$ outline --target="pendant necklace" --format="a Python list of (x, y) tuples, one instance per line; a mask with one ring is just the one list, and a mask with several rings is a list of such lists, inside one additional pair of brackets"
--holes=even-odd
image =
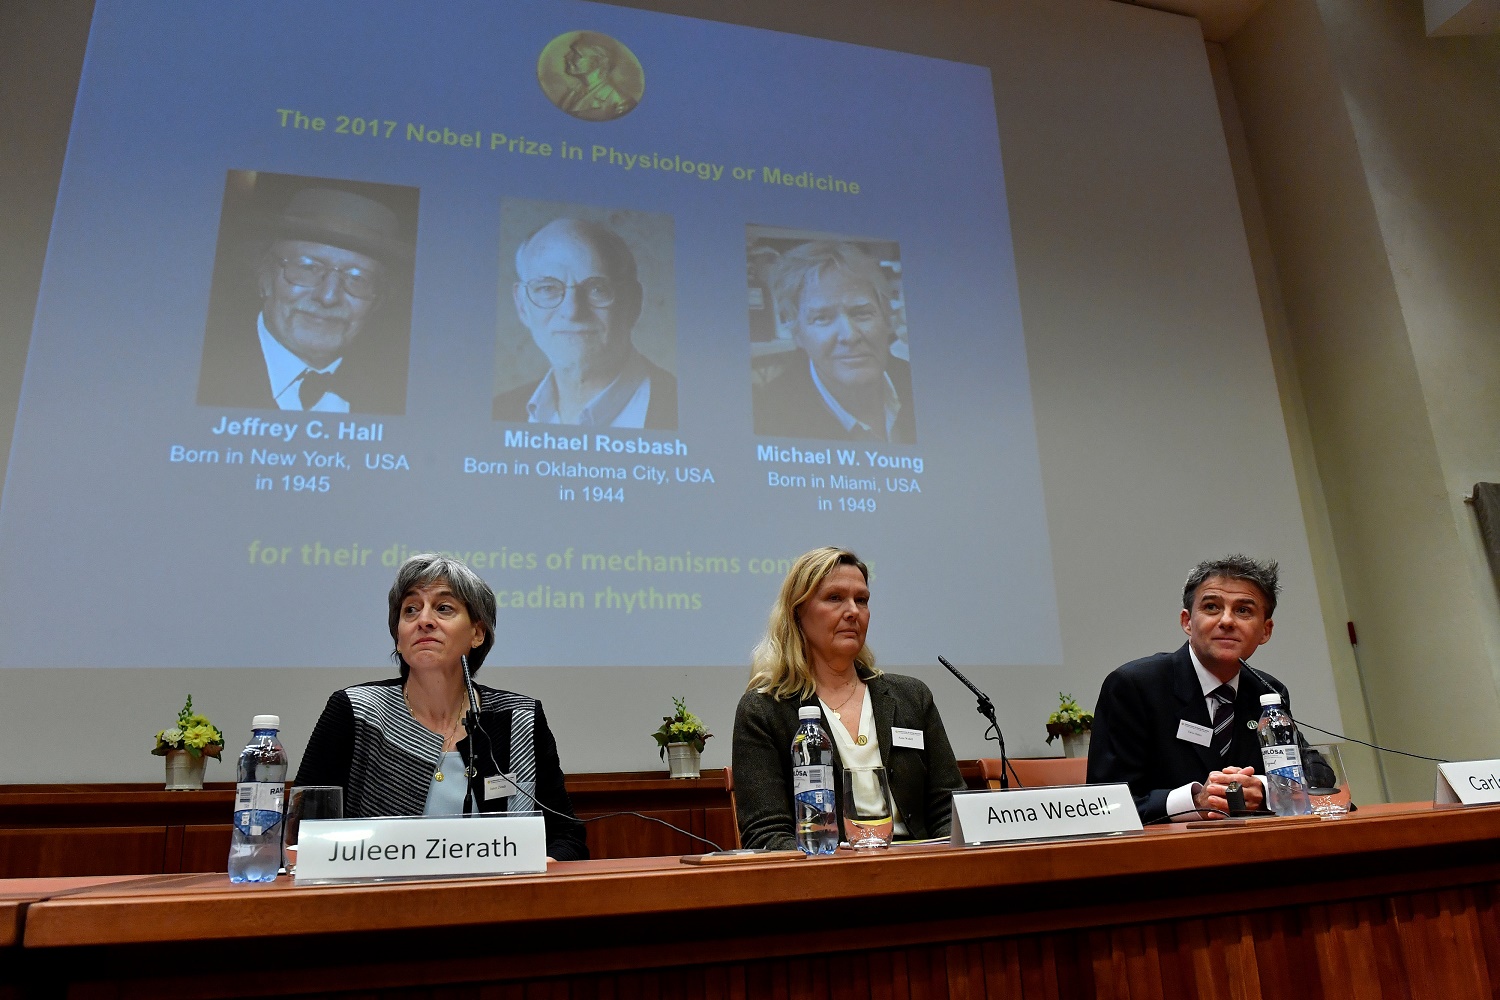
[[(838, 706), (831, 708), (837, 715), (845, 706), (849, 704), (860, 690), (861, 685), (857, 676), (856, 676), (854, 685), (849, 695)], [(868, 737), (861, 733), (855, 740), (856, 745), (861, 746), (865, 746), (868, 742)]]
[(860, 684), (857, 676), (855, 682), (849, 694), (839, 705), (834, 707), (833, 711), (838, 712), (842, 710), (853, 698), (857, 694), (860, 689)]
[[(441, 767), (445, 753), (443, 748), (449, 740), (455, 736), (464, 712), (460, 711), (454, 718), (453, 722), (447, 734), (440, 745), (437, 758), (433, 765), (434, 769), (433, 779), (438, 782), (442, 782), (446, 779)], [(416, 722), (415, 715), (403, 686), (402, 696), (409, 713)], [(466, 773), (475, 769), (471, 767), (466, 769)], [(470, 778), (475, 775), (469, 774)]]

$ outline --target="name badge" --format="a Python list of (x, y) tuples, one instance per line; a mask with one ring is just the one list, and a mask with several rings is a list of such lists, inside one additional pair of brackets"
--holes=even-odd
[(546, 868), (546, 841), (544, 819), (538, 814), (489, 814), (468, 816), (324, 820), (304, 820), (299, 826), (295, 883), (328, 882), (407, 878), (425, 878), (544, 872)]
[(892, 727), (892, 742), (894, 747), (903, 747), (921, 750), (925, 748), (924, 735), (921, 730)]
[(1141, 832), (1143, 827), (1127, 784), (1120, 783), (1007, 790), (953, 792), (951, 842), (957, 846)]
[(484, 799), (488, 801), (497, 798), (506, 798), (518, 793), (519, 789), (514, 782), (514, 776), (502, 774), (488, 777), (484, 781)]
[(1176, 738), (1204, 747), (1210, 747), (1213, 733), (1212, 728), (1187, 721), (1188, 720), (1180, 720)]
[(1500, 802), (1500, 760), (1482, 760), (1438, 764), (1434, 804), (1453, 804), (1474, 805)]

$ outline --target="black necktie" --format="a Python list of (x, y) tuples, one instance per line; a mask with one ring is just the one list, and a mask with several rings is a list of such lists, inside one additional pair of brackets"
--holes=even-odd
[(327, 373), (319, 373), (309, 368), (300, 376), (301, 380), (298, 391), (299, 399), (303, 410), (311, 410), (323, 397), (325, 393), (332, 392), (342, 395), (340, 388), (343, 383), (341, 365), (340, 370)]
[(1229, 684), (1225, 683), (1210, 692), (1208, 696), (1217, 703), (1213, 716), (1213, 731), (1210, 747), (1218, 757), (1227, 757), (1233, 737), (1232, 728), (1234, 717), (1234, 702), (1237, 694)]

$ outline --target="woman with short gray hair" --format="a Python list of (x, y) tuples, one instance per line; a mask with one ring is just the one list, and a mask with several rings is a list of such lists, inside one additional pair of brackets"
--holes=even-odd
[[(400, 677), (366, 682), (333, 693), (309, 740), (295, 783), (342, 786), (346, 816), (433, 815), (543, 809), (550, 860), (577, 860), (589, 857), (582, 826), (574, 817), (555, 744), (540, 702), (519, 694), (475, 684), (470, 681), (495, 643), (496, 602), (492, 589), (466, 564), (441, 555), (426, 553), (411, 556), (401, 565), (388, 596), (388, 623)], [(485, 779), (503, 774), (516, 788), (511, 795), (485, 798)], [(477, 723), (471, 733), (467, 716), (474, 702), (478, 705)]]

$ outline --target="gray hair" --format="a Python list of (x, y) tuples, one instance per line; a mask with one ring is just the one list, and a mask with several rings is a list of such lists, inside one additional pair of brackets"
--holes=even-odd
[(1218, 578), (1246, 581), (1256, 586), (1262, 593), (1266, 607), (1265, 618), (1270, 619), (1274, 613), (1279, 593), (1278, 563), (1274, 560), (1258, 561), (1242, 554), (1233, 554), (1219, 559), (1202, 561), (1194, 567), (1185, 581), (1183, 593), (1183, 609), (1191, 611), (1194, 597), (1198, 588), (1209, 579)]
[(869, 285), (876, 294), (884, 319), (890, 325), (892, 293), (887, 276), (876, 260), (862, 248), (853, 243), (829, 241), (812, 241), (792, 248), (781, 254), (770, 269), (769, 279), (779, 323), (788, 323), (799, 313), (801, 295), (810, 276), (841, 272)]
[(624, 289), (638, 285), (637, 264), (634, 256), (625, 240), (612, 228), (590, 220), (567, 217), (552, 220), (535, 230), (516, 249), (515, 262), (518, 279), (522, 275), (526, 258), (539, 237), (545, 239), (553, 236), (553, 230), (560, 230), (586, 242), (603, 258), (610, 278)]
[[(471, 620), (482, 625), (486, 633), (483, 642), (467, 654), (470, 673), (478, 670), (495, 643), (496, 599), (490, 586), (464, 563), (436, 553), (420, 553), (411, 556), (403, 563), (389, 592), (389, 628), (392, 639), (396, 641), (403, 598), (414, 589), (440, 581), (445, 582), (459, 600), (463, 602)], [(391, 657), (399, 663), (401, 679), (405, 680), (409, 672), (409, 667), (396, 649)]]

